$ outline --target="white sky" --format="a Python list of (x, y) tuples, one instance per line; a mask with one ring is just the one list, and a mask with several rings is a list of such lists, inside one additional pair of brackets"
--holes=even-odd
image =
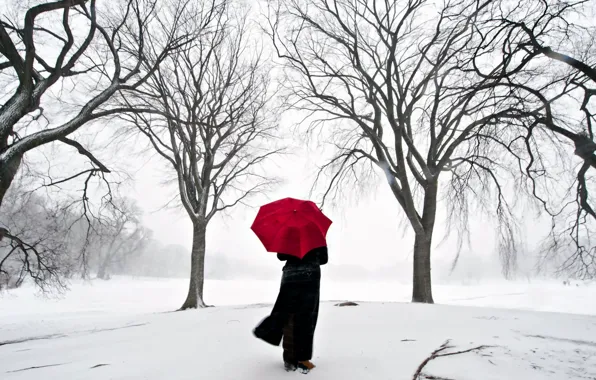
[[(356, 191), (351, 191), (351, 199), (340, 200), (334, 207), (326, 205), (324, 211), (334, 222), (329, 232), (330, 262), (334, 264), (362, 266), (369, 269), (378, 270), (389, 267), (403, 267), (398, 276), (410, 276), (413, 238), (408, 225), (404, 236), (401, 210), (383, 177), (379, 176), (371, 188), (377, 189), (360, 196)], [(265, 202), (289, 196), (303, 199), (308, 198), (316, 166), (324, 163), (319, 154), (308, 153), (304, 148), (294, 147), (293, 156), (275, 159), (279, 171), (271, 174), (281, 176), (287, 182), (274, 191), (249, 202), (256, 207), (250, 208), (239, 206), (226, 215), (216, 216), (208, 228), (207, 255), (222, 254), (237, 260), (256, 261), (265, 266), (280, 266), (273, 254), (266, 253), (250, 227), (259, 206)], [(145, 164), (135, 175), (136, 183), (134, 193), (126, 194), (135, 198), (146, 211), (144, 219), (148, 227), (154, 231), (154, 238), (168, 244), (180, 244), (190, 249), (192, 241), (191, 225), (183, 209), (160, 209), (173, 195), (174, 188), (162, 186), (164, 168), (156, 158)], [(477, 268), (495, 275), (499, 273), (494, 241), (494, 226), (479, 215), (471, 215), (471, 235), (472, 251), (463, 248), (461, 265), (472, 264), (479, 256), (491, 263), (492, 268)], [(444, 208), (441, 204), (434, 239), (433, 266), (445, 275), (456, 252), (456, 231), (451, 234), (453, 238), (443, 243), (444, 226), (441, 220)], [(538, 238), (547, 231), (547, 224), (530, 216), (524, 226), (528, 251), (533, 249)], [(284, 124), (291, 122), (287, 117)]]

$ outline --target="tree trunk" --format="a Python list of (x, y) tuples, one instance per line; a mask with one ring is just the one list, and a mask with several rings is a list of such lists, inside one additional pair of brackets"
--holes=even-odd
[(432, 237), (428, 237), (425, 235), (418, 235), (415, 237), (414, 252), (413, 277), (413, 283), (412, 302), (423, 303), (434, 303), (432, 295), (431, 268), (431, 249)]
[(432, 241), (434, 226), (436, 217), (438, 182), (434, 181), (427, 184), (425, 188), (425, 194), (422, 218), (422, 223), (424, 231), (416, 234), (414, 248), (413, 281), (412, 302), (427, 303), (434, 303), (432, 292), (431, 267), (431, 259)]
[(100, 279), (105, 280), (109, 280), (109, 276), (107, 272), (107, 269), (108, 263), (106, 259), (100, 266), (98, 270), (97, 277)]
[(0, 161), (0, 206), (2, 205), (3, 199), (10, 187), (17, 173), (21, 163), (22, 156), (15, 156), (7, 162)]
[(206, 246), (206, 235), (207, 223), (193, 223), (193, 241), (191, 259), (191, 270), (189, 288), (188, 294), (186, 299), (180, 310), (185, 310), (191, 308), (202, 308), (207, 307), (203, 299), (204, 277), (204, 269)]

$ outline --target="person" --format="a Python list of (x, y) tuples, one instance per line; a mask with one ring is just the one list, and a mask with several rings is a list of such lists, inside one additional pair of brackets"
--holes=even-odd
[(320, 266), (328, 263), (328, 251), (326, 246), (310, 250), (302, 259), (278, 252), (278, 260), (287, 262), (284, 266), (279, 294), (270, 315), (266, 318), (252, 331), (257, 338), (275, 346), (279, 346), (283, 337), (283, 357), (285, 371), (298, 371), (306, 374), (316, 366), (311, 362), (313, 351), (313, 340), (318, 318), (320, 295), (320, 283), (321, 275)]

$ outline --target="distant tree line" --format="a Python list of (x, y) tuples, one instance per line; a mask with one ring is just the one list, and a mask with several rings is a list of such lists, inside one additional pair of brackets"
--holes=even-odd
[(18, 178), (5, 197), (6, 203), (0, 216), (3, 238), (0, 242), (0, 290), (19, 287), (26, 281), (31, 280), (43, 290), (62, 290), (67, 287), (69, 279), (98, 279), (108, 280), (114, 275), (169, 277), (182, 277), (188, 274), (190, 253), (185, 247), (174, 245), (164, 245), (151, 237), (151, 231), (143, 226), (141, 211), (132, 200), (125, 198), (115, 198), (104, 204), (99, 214), (88, 223), (82, 216), (74, 199), (64, 198), (59, 201), (49, 198), (40, 192), (31, 192)]

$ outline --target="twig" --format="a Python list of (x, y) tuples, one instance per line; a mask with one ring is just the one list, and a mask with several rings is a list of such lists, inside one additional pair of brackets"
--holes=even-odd
[[(463, 354), (471, 352), (476, 352), (491, 347), (486, 345), (481, 345), (470, 349), (452, 352), (445, 352), (445, 351), (455, 347), (449, 344), (451, 340), (447, 340), (437, 349), (430, 354), (418, 367), (414, 375), (413, 376), (412, 380), (421, 380), (423, 376), (422, 371), (429, 362), (437, 358), (450, 356)], [(440, 377), (433, 377), (428, 375), (424, 375), (427, 379), (444, 380), (448, 380)]]

